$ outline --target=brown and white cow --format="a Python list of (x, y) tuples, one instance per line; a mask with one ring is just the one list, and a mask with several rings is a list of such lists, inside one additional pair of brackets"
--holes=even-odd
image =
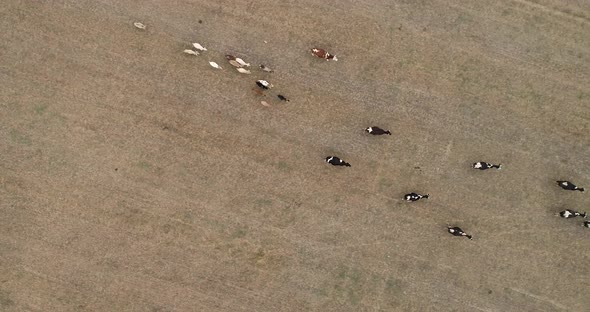
[(314, 56), (328, 60), (332, 60), (336, 61), (338, 60), (336, 56), (331, 54), (325, 50), (324, 49), (316, 48), (312, 48), (311, 51), (312, 55), (314, 55)]

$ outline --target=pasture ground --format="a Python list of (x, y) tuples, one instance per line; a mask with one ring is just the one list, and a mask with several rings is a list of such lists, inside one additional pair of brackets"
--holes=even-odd
[[(586, 1), (528, 0), (470, 1), (363, 0), (233, 1), (183, 0), (123, 1), (103, 0), (5, 1), (0, 8), (0, 156), (0, 311), (586, 311), (590, 305), (589, 230), (581, 227), (582, 220), (563, 220), (552, 215), (563, 208), (589, 210), (587, 193), (561, 191), (553, 181), (564, 178), (590, 188), (590, 4)], [(254, 64), (266, 64), (277, 71), (269, 75), (255, 69), (250, 77), (235, 72), (222, 56), (230, 52)], [(254, 80), (265, 78), (276, 86), (263, 99), (252, 91)], [(310, 47), (322, 47), (338, 56), (339, 62), (326, 62), (310, 56)], [(470, 169), (470, 163), (480, 160), (503, 164), (503, 170), (482, 172)], [(392, 129), (391, 137), (369, 137), (361, 130), (372, 124)], [(446, 224), (456, 224), (475, 236), (473, 241), (448, 235)], [(403, 194), (413, 191), (429, 193), (432, 198), (414, 203), (401, 202)], [(334, 154), (352, 163), (352, 168), (333, 168), (322, 160)], [(196, 41), (210, 49), (196, 58), (181, 53)], [(148, 25), (144, 32), (132, 27), (136, 20)], [(217, 61), (225, 70), (213, 70), (206, 61)], [(277, 92), (292, 99), (288, 104), (277, 101)], [(260, 106), (261, 99), (273, 107)]]

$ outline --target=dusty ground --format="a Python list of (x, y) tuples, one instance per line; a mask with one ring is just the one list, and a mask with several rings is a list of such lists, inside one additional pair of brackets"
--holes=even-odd
[[(590, 231), (580, 226), (582, 220), (563, 220), (552, 215), (564, 207), (590, 211), (588, 193), (561, 191), (553, 182), (562, 178), (590, 188), (590, 5), (588, 1), (526, 0), (473, 1), (359, 0), (237, 1), (159, 0), (149, 1), (6, 1), (0, 8), (0, 156), (0, 311), (589, 311)], [(225, 53), (233, 53), (255, 64), (263, 63), (275, 68), (275, 74), (238, 75), (222, 58)], [(274, 106), (266, 109), (252, 90), (256, 79), (266, 78), (276, 86), (265, 99)], [(321, 46), (338, 55), (339, 62), (326, 62), (309, 56), (308, 48)], [(469, 169), (470, 163), (480, 160), (503, 163), (504, 170), (481, 172)], [(475, 236), (474, 241), (452, 237), (445, 232), (446, 223), (458, 225)], [(361, 130), (372, 124), (392, 129), (392, 137), (368, 137)], [(409, 204), (399, 199), (410, 190), (431, 193), (430, 200)], [(196, 40), (210, 49), (207, 53), (193, 58), (180, 52)], [(324, 164), (323, 157), (335, 154), (352, 163), (352, 168), (335, 168)], [(292, 99), (280, 104), (274, 96), (279, 92)], [(220, 72), (209, 67), (209, 59), (226, 68)], [(142, 32), (131, 25), (141, 20), (148, 28)]]

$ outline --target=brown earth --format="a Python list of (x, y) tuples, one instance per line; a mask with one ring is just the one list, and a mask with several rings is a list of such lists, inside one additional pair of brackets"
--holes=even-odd
[[(564, 178), (590, 188), (590, 2), (546, 0), (458, 1), (380, 0), (223, 1), (158, 0), (148, 1), (7, 1), (0, 6), (0, 123), (2, 167), (0, 173), (0, 311), (587, 311), (590, 304), (590, 232), (579, 219), (565, 220), (552, 215), (563, 208), (590, 210), (587, 193), (561, 191), (553, 181)], [(254, 68), (251, 76), (238, 74), (222, 57), (229, 52), (257, 65), (263, 63), (276, 69), (271, 75)], [(322, 47), (338, 56), (339, 62), (327, 62), (309, 55), (310, 47)], [(503, 170), (481, 172), (469, 168), (472, 162), (481, 160), (503, 164)], [(392, 137), (369, 137), (361, 130), (373, 124), (392, 129)], [(276, 86), (263, 97), (254, 94), (254, 80), (265, 78)], [(446, 234), (446, 224), (458, 225), (476, 238), (472, 241)], [(337, 155), (352, 163), (352, 168), (335, 168), (322, 161), (327, 155)], [(401, 202), (402, 195), (411, 191), (430, 193), (430, 199), (414, 203)], [(197, 41), (210, 49), (196, 58), (181, 52)], [(216, 61), (225, 69), (213, 70), (206, 61)], [(137, 20), (148, 26), (144, 32), (132, 26)], [(287, 103), (277, 101), (278, 92), (292, 99)]]

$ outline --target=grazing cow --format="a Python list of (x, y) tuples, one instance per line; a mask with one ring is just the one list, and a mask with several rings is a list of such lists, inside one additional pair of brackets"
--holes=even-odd
[(225, 55), (225, 58), (229, 61), (232, 66), (238, 67), (242, 67), (244, 66), (249, 67), (250, 65), (251, 64), (247, 63), (240, 58), (227, 54), (229, 55)]
[(189, 49), (185, 49), (183, 52), (190, 55), (198, 56), (199, 54), (199, 52)]
[(207, 51), (207, 49), (200, 44), (198, 43), (194, 43), (192, 44), (194, 48), (200, 51)]
[(289, 102), (289, 98), (288, 100), (285, 96), (278, 94), (280, 95), (277, 95), (278, 98), (283, 101)]
[(271, 88), (274, 86), (268, 82), (264, 80), (259, 80), (255, 82), (259, 87), (266, 90)]
[(589, 228), (590, 228), (590, 221), (584, 221), (583, 226)]
[(570, 209), (566, 209), (566, 210), (559, 212), (557, 215), (563, 218), (572, 218), (580, 216), (584, 218), (588, 217), (587, 216), (586, 212), (582, 213)]
[(326, 162), (332, 164), (330, 165), (339, 166), (343, 166), (350, 167), (352, 166), (348, 163), (337, 157), (333, 156), (329, 156), (325, 158), (325, 160)]
[(448, 226), (448, 232), (453, 235), (456, 236), (464, 236), (471, 240), (472, 239), (472, 235), (469, 235), (465, 233), (462, 229), (458, 227), (454, 227)]
[(248, 70), (244, 68), (236, 68), (237, 71), (243, 74), (250, 74), (252, 73)]
[(572, 183), (568, 181), (556, 181), (561, 188), (567, 190), (575, 190), (583, 192), (586, 189), (578, 187)]
[(316, 48), (312, 48), (311, 51), (314, 56), (328, 60), (332, 60), (336, 61), (338, 60), (336, 56), (331, 54), (325, 50), (324, 49)]
[(429, 198), (429, 194), (421, 195), (413, 192), (408, 194), (407, 193), (404, 197), (404, 200), (409, 201), (413, 201), (411, 202), (417, 201), (423, 198)]
[(366, 132), (373, 135), (385, 135), (383, 134), (391, 135), (391, 133), (389, 130), (385, 130), (375, 126), (373, 126), (365, 129)]
[(246, 67), (250, 67), (251, 66), (250, 63), (246, 63), (243, 59), (235, 57), (237, 58), (235, 60), (241, 65)]
[(242, 65), (240, 64), (235, 60), (230, 60), (227, 62), (231, 63), (229, 64), (237, 68), (242, 68)]
[(212, 67), (217, 69), (221, 69), (223, 68), (216, 63), (216, 62), (211, 61), (209, 63), (211, 67), (212, 65)]
[(491, 169), (489, 168), (494, 168), (501, 169), (501, 164), (495, 165), (490, 163), (484, 162), (475, 162), (477, 163), (473, 163), (472, 167), (475, 169), (484, 170)]
[(236, 57), (232, 55), (225, 55), (226, 60), (233, 66), (237, 68), (239, 68), (243, 67), (240, 63), (236, 61)]

